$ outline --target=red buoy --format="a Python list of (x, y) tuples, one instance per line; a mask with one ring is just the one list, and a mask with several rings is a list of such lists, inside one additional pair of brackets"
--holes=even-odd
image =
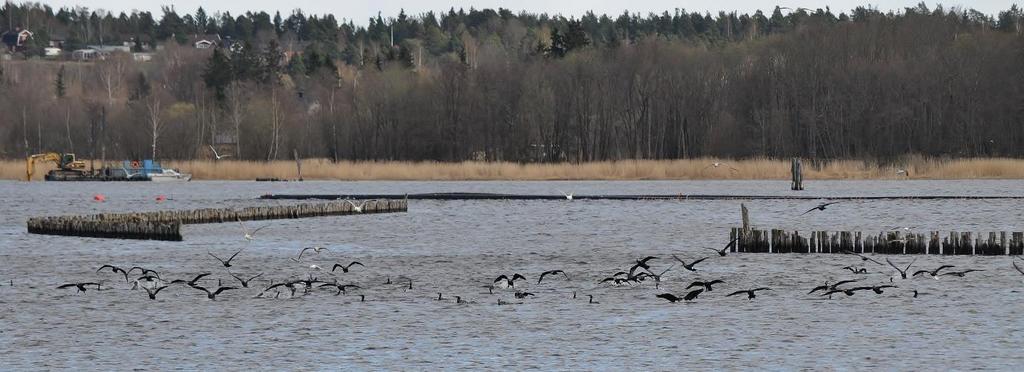
[(103, 194), (95, 194), (93, 200), (99, 202), (104, 202), (106, 198), (105, 197)]
[(165, 201), (167, 199), (166, 196), (162, 195), (158, 195), (156, 198), (157, 203)]

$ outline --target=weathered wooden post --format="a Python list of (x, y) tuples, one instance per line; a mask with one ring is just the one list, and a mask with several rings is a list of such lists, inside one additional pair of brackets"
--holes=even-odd
[(791, 167), (792, 183), (791, 190), (798, 191), (803, 190), (802, 181), (802, 167), (800, 158), (793, 157)]
[(742, 202), (741, 205), (741, 211), (742, 225), (742, 229), (743, 233), (745, 233), (749, 232), (750, 228), (749, 217), (748, 210)]
[(303, 179), (301, 171), (302, 171), (302, 166), (301, 159), (299, 156), (297, 149), (293, 149), (293, 156), (296, 162), (297, 168), (297, 176), (299, 181), (302, 181)]

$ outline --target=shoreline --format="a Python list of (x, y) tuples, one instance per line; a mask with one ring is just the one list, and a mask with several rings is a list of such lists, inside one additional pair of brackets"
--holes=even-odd
[[(632, 160), (577, 163), (548, 163), (468, 162), (341, 161), (334, 163), (326, 159), (302, 159), (302, 179), (307, 180), (368, 181), (589, 181), (672, 180), (790, 180), (790, 163), (788, 159), (746, 159), (738, 160), (707, 158), (670, 160)], [(892, 166), (854, 160), (837, 160), (815, 166), (808, 160), (804, 161), (804, 180), (956, 180), (987, 179), (1024, 179), (1024, 159), (995, 158), (945, 159), (910, 156)], [(265, 162), (225, 160), (192, 160), (188, 161), (163, 161), (164, 166), (193, 174), (193, 180), (254, 180), (258, 178), (289, 180), (298, 179), (296, 162), (288, 160)], [(24, 180), (25, 166), (24, 160), (0, 160), (0, 180)], [(41, 180), (47, 171), (55, 167), (51, 164), (38, 163), (33, 180)], [(909, 176), (898, 171), (908, 170)]]

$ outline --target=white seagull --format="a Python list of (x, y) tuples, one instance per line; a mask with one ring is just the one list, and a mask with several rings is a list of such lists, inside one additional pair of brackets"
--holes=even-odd
[(144, 173), (140, 172), (133, 173), (123, 166), (122, 167), (122, 168), (125, 173), (127, 179), (132, 179), (132, 178), (137, 176), (144, 175)]
[(558, 191), (563, 194), (567, 200), (571, 201), (574, 200), (574, 193), (570, 192), (571, 193), (566, 193), (563, 191)]
[(215, 160), (220, 160), (231, 156), (230, 154), (220, 155), (212, 145), (209, 145), (209, 146), (213, 153), (215, 157)]
[(712, 167), (717, 168), (721, 167), (725, 167), (729, 169), (732, 172), (738, 172), (738, 169), (735, 168), (724, 163), (718, 162), (713, 162), (707, 166), (702, 169), (702, 171)]
[(366, 202), (367, 201), (364, 201), (360, 204), (358, 205), (354, 203), (354, 202), (350, 200), (346, 200), (352, 207), (354, 212), (357, 213), (362, 213), (363, 211), (363, 207), (365, 206)]
[(243, 231), (244, 237), (243, 235), (244, 240), (250, 242), (255, 239), (255, 235), (256, 233), (264, 228), (269, 226), (270, 225), (265, 225), (258, 228), (250, 232), (241, 220), (238, 221)]
[(305, 252), (309, 250), (313, 250), (318, 256), (322, 251), (328, 250), (327, 248), (318, 246), (311, 246), (313, 247), (309, 247), (303, 248), (297, 258), (292, 258), (293, 261), (298, 262), (302, 257)]

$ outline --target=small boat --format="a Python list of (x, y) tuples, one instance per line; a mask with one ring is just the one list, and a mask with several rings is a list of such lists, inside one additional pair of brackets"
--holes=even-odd
[(192, 174), (187, 174), (181, 173), (176, 170), (172, 169), (162, 169), (162, 172), (147, 173), (147, 175), (152, 182), (160, 182), (183, 181), (190, 181), (192, 177)]

